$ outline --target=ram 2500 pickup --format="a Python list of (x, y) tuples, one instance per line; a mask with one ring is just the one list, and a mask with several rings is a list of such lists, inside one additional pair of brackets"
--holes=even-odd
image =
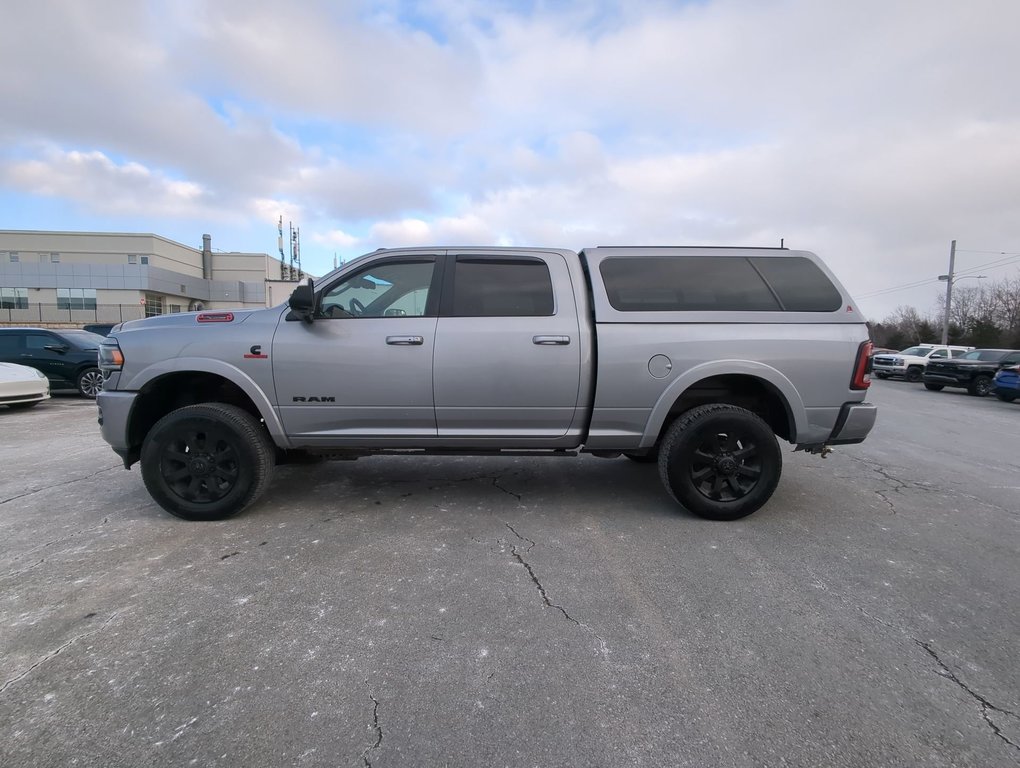
[(140, 460), (144, 483), (157, 504), (178, 517), (201, 520), (228, 517), (253, 503), (267, 486), (276, 462), (298, 453), (348, 459), (395, 452), (557, 455), (583, 453), (657, 463), (663, 485), (679, 504), (701, 517), (730, 521), (754, 512), (770, 498), (781, 476), (782, 455), (776, 438), (824, 456), (832, 446), (864, 441), (876, 418), (876, 406), (866, 402), (871, 344), (864, 319), (838, 281), (813, 253), (781, 249), (606, 247), (584, 249), (443, 247), (381, 250), (366, 255), (317, 280), (297, 285), (287, 305), (170, 315), (125, 323), (111, 331), (99, 353), (105, 384), (98, 398), (102, 434), (128, 467)]

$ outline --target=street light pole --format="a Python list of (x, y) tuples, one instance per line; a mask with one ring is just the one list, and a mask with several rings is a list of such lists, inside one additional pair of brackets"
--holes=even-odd
[(942, 335), (942, 345), (948, 345), (948, 334), (954, 276), (956, 242), (955, 238), (951, 243), (949, 267), (948, 275), (939, 276), (940, 280), (945, 279), (947, 284)]

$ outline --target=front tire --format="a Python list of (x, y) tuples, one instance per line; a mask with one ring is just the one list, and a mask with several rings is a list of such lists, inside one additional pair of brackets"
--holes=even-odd
[(1012, 394), (1005, 394), (997, 391), (996, 396), (1000, 401), (1007, 402), (1013, 402), (1017, 396)]
[(972, 381), (968, 387), (968, 393), (973, 396), (980, 397), (985, 397), (991, 392), (992, 384), (990, 377), (983, 375), (979, 375)]
[(910, 367), (906, 372), (905, 377), (908, 382), (916, 383), (921, 381), (923, 372), (921, 368), (917, 367)]
[(924, 385), (927, 390), (932, 391), (940, 391), (944, 389), (944, 385), (929, 383), (925, 383)]
[(766, 503), (773, 493), (781, 475), (782, 455), (773, 431), (760, 417), (748, 410), (730, 404), (710, 404), (694, 408), (681, 415), (668, 429), (659, 452), (659, 467), (661, 480), (674, 499), (697, 516), (711, 520), (730, 521), (750, 515)]
[(216, 402), (183, 407), (171, 412), (158, 421), (145, 437), (141, 453), (142, 476), (146, 487), (153, 499), (168, 512), (183, 519), (203, 521), (224, 519), (238, 513), (257, 499), (269, 485), (274, 465), (275, 448), (265, 429), (255, 417), (239, 407)]
[(89, 368), (82, 371), (78, 376), (76, 380), (76, 387), (81, 395), (86, 398), (95, 399), (99, 393), (103, 388), (103, 377), (101, 371), (97, 368)]

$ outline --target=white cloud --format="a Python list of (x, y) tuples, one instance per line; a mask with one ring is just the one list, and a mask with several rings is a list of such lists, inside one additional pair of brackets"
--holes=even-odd
[(15, 162), (0, 168), (0, 182), (30, 194), (73, 200), (85, 207), (100, 213), (129, 214), (158, 209), (168, 216), (181, 217), (209, 214), (209, 192), (197, 183), (169, 178), (136, 162), (117, 164), (100, 151), (84, 152), (49, 149), (43, 159)]

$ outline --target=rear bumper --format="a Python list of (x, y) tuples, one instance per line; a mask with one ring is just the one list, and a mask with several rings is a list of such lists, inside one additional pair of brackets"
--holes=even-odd
[(865, 439), (872, 429), (876, 421), (878, 408), (874, 404), (865, 402), (861, 403), (856, 402), (843, 404), (829, 439), (825, 442), (831, 445), (850, 444), (860, 443)]

